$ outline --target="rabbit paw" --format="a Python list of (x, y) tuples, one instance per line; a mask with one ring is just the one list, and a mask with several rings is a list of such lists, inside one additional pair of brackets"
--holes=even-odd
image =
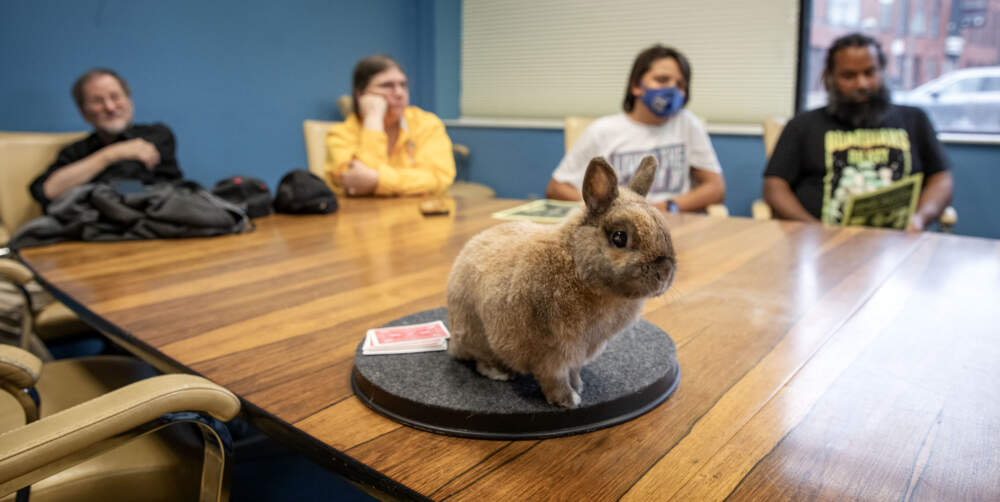
[(546, 398), (549, 403), (558, 406), (569, 408), (576, 408), (581, 401), (580, 395), (570, 387), (567, 387), (556, 392), (546, 393)]
[(485, 363), (482, 361), (477, 361), (476, 366), (476, 370), (482, 375), (494, 380), (505, 381), (510, 380), (512, 376), (510, 373), (491, 364)]
[(575, 392), (582, 395), (584, 386), (580, 374), (580, 370), (570, 371), (570, 384)]

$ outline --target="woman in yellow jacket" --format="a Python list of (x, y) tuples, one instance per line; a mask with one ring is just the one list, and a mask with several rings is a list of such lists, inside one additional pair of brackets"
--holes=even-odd
[(326, 139), (327, 151), (326, 174), (335, 191), (352, 195), (373, 195), (386, 196), (442, 193), (454, 182), (455, 166), (451, 142), (440, 119), (431, 113), (409, 105), (409, 94), (407, 78), (398, 63), (383, 55), (368, 56), (358, 62), (353, 73), (352, 92), (355, 112), (344, 121), (331, 127)]

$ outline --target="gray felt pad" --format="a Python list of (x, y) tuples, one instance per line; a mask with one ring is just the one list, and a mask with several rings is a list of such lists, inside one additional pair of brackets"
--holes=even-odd
[[(626, 420), (647, 411), (667, 397), (675, 388), (679, 376), (674, 343), (666, 333), (651, 323), (640, 320), (610, 340), (605, 351), (580, 371), (584, 385), (579, 408), (571, 410), (556, 407), (547, 403), (539, 386), (530, 375), (519, 375), (511, 381), (492, 380), (478, 374), (472, 362), (455, 360), (446, 351), (392, 355), (362, 355), (360, 344), (356, 350), (354, 384), (359, 397), (368, 405), (400, 421), (434, 431), (436, 418), (440, 416), (443, 433), (492, 438), (489, 431), (495, 424), (510, 433), (538, 429), (540, 437), (590, 430)], [(386, 326), (413, 324), (440, 320), (448, 324), (447, 309), (439, 308), (418, 313), (390, 322)], [(484, 429), (482, 434), (466, 434), (457, 429)], [(533, 423), (512, 425), (511, 420)], [(568, 430), (562, 432), (552, 431), (552, 427)]]

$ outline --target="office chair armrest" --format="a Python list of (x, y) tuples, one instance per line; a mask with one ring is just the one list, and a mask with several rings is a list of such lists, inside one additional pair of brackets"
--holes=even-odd
[(729, 213), (728, 209), (725, 205), (721, 204), (712, 204), (706, 207), (706, 213), (710, 216), (724, 217), (728, 217)]
[(751, 210), (752, 218), (756, 220), (769, 220), (773, 218), (772, 210), (768, 204), (761, 199), (757, 199), (753, 201)]
[(4, 279), (22, 286), (25, 285), (33, 280), (33, 274), (26, 266), (12, 259), (0, 259), (0, 279)]
[(22, 349), (8, 345), (0, 345), (0, 384), (6, 383), (21, 389), (33, 387), (37, 381), (41, 373), (43, 363), (38, 357)]
[(941, 231), (947, 233), (952, 233), (954, 225), (958, 222), (958, 214), (953, 206), (947, 206), (938, 219), (938, 224)]
[(181, 374), (170, 374), (139, 381), (73, 407), (0, 435), (0, 494), (9, 493), (136, 437), (166, 425), (162, 424), (150, 429), (143, 428), (170, 413), (187, 412), (203, 413), (221, 421), (231, 420), (240, 411), (240, 400), (226, 389), (198, 376)]

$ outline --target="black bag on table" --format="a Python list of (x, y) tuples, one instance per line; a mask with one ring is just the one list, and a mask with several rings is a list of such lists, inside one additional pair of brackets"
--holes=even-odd
[(219, 181), (212, 190), (213, 194), (229, 202), (245, 208), (249, 218), (256, 218), (266, 216), (272, 213), (272, 199), (267, 185), (260, 179), (244, 176), (234, 176)]
[(325, 214), (333, 212), (338, 209), (337, 197), (322, 179), (308, 171), (301, 169), (295, 169), (286, 174), (280, 181), (276, 193), (274, 204), (275, 212), (297, 214)]

